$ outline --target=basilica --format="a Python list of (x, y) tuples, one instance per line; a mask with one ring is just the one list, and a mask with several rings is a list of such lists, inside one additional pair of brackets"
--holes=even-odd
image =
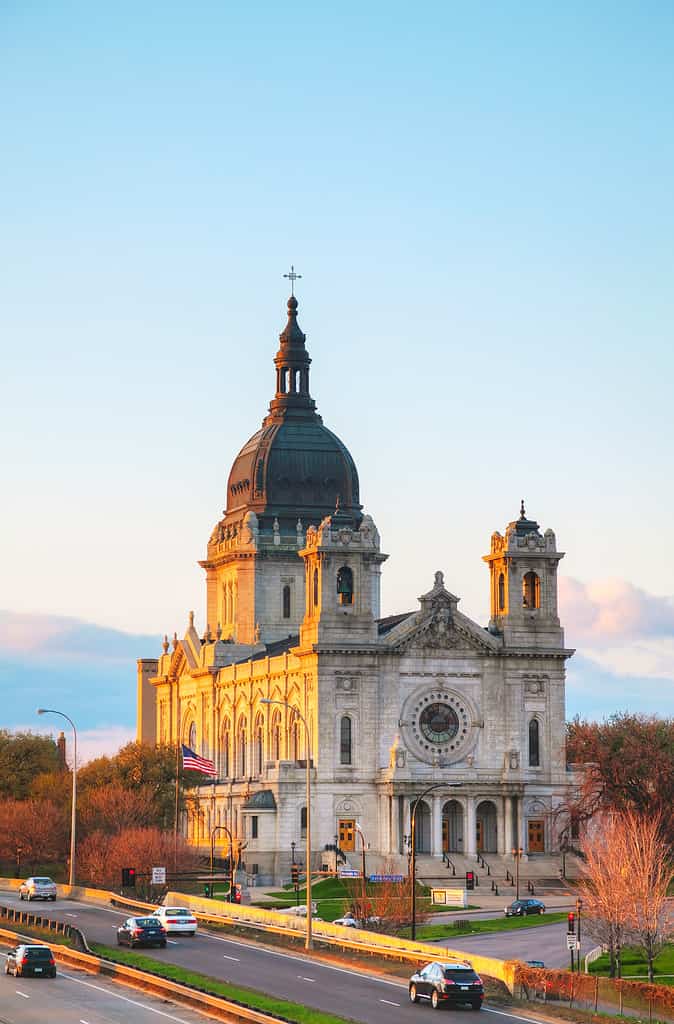
[(463, 615), (440, 570), (410, 612), (381, 617), (380, 586), (384, 555), (375, 521), (360, 505), (358, 472), (346, 445), (324, 425), (310, 392), (310, 358), (297, 317), (298, 301), (292, 294), (275, 359), (275, 393), (260, 429), (242, 446), (228, 475), (225, 512), (212, 529), (201, 564), (206, 576), (206, 623), (198, 632), (191, 612), (185, 636), (165, 639), (161, 656), (138, 660), (138, 739), (149, 743), (183, 743), (215, 763), (218, 779), (199, 788), (200, 798), (182, 823), (189, 840), (206, 845), (215, 826), (226, 826), (245, 848), (246, 871), (264, 881), (286, 879), (296, 846), (301, 853), (307, 830), (306, 767), (310, 769), (312, 863), (319, 868), (335, 845), (358, 864), (359, 835), (371, 870), (402, 869), (408, 860), (411, 806), (428, 789), (415, 815), (416, 850), (425, 856), (508, 858), (515, 849), (530, 859), (559, 849), (559, 814), (571, 786), (565, 759), (565, 661), (573, 652), (565, 647), (557, 606), (557, 567), (561, 558), (552, 529), (541, 529), (522, 507), (503, 532), (493, 532), (486, 556), (492, 616), (485, 627)]

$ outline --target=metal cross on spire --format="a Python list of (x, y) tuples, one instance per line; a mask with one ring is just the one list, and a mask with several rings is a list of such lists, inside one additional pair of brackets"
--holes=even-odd
[(283, 275), (285, 279), (286, 278), (290, 280), (291, 284), (291, 295), (294, 296), (294, 284), (296, 280), (302, 278), (302, 274), (297, 274), (294, 270), (294, 265), (291, 265), (291, 271)]

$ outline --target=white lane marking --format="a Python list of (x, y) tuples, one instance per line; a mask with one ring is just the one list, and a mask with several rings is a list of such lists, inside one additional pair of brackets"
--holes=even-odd
[(223, 958), (233, 961), (240, 962), (240, 958), (231, 956), (229, 956), (225, 954), (224, 956), (223, 954)]
[(384, 999), (380, 999), (379, 1001), (388, 1005), (394, 1006), (399, 1008), (401, 1004)]
[(78, 916), (78, 914), (69, 912), (66, 912), (65, 916), (69, 916), (74, 918)]
[(527, 1021), (531, 1024), (532, 1020), (535, 1020), (535, 1018), (525, 1018), (517, 1015), (496, 1010), (490, 1007), (483, 1005), (482, 1010), (491, 1013), (511, 1018), (517, 1020), (523, 1021)]
[(79, 1024), (88, 1024), (90, 1023), (83, 1019), (80, 1019)]
[(27, 994), (22, 992), (19, 990), (15, 990), (17, 995), (27, 999), (30, 998)]
[(180, 944), (175, 940), (166, 939), (169, 944), (178, 945)]
[(101, 992), (107, 996), (112, 996), (130, 1004), (181, 1024), (189, 1024), (189, 1022), (183, 1019), (151, 1006), (122, 995), (116, 992), (71, 976), (63, 972), (59, 972), (61, 977), (73, 982), (95, 990)]
[(316, 979), (307, 978), (309, 977), (298, 976), (299, 979), (307, 982), (314, 983)]

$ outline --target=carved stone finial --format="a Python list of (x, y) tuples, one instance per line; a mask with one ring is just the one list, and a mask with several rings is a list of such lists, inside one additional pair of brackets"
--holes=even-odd
[(434, 585), (436, 588), (440, 588), (444, 586), (444, 573), (439, 570), (435, 572), (434, 579)]
[(218, 623), (216, 633), (216, 637), (218, 641), (220, 641), (222, 636), (222, 628), (221, 623)]
[(259, 622), (255, 625), (255, 631), (254, 638), (256, 644), (260, 643), (261, 635), (261, 628)]
[(174, 651), (177, 649), (178, 643), (177, 633), (174, 631), (172, 643), (172, 646)]
[(194, 628), (194, 615), (195, 615), (194, 611), (190, 611), (189, 614), (188, 625), (189, 623), (189, 628)]
[(169, 644), (168, 635), (166, 634), (165, 633), (162, 645), (164, 654), (168, 653), (169, 648)]
[(526, 520), (526, 516), (524, 499), (521, 499), (520, 515), (520, 519), (522, 520)]
[(337, 495), (336, 499), (335, 510), (335, 515), (339, 514), (340, 506), (340, 495)]

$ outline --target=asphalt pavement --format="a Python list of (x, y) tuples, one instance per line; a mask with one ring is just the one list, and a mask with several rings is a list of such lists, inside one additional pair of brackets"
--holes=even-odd
[[(165, 950), (147, 949), (143, 953), (160, 961), (174, 962), (229, 983), (245, 987), (368, 1024), (390, 1024), (392, 1010), (398, 1019), (418, 1020), (420, 1007), (409, 1004), (406, 982), (357, 969), (328, 963), (298, 953), (226, 937), (200, 929), (195, 937), (171, 936)], [(88, 940), (114, 946), (116, 942), (115, 927), (129, 915), (115, 909), (59, 899), (56, 903), (34, 902), (31, 907), (36, 913), (73, 923), (85, 932)], [(28, 909), (15, 894), (0, 893), (0, 903)], [(544, 927), (525, 934), (533, 935), (531, 959), (540, 947), (540, 939), (534, 934), (549, 930)], [(479, 937), (480, 941), (498, 937), (503, 945), (503, 932), (496, 935)], [(457, 1016), (472, 1011), (461, 1008), (447, 1012)], [(483, 1010), (503, 1016), (502, 1011), (491, 1010), (486, 1005)], [(501, 956), (494, 948), (489, 955)], [(462, 948), (469, 940), (463, 939)]]

